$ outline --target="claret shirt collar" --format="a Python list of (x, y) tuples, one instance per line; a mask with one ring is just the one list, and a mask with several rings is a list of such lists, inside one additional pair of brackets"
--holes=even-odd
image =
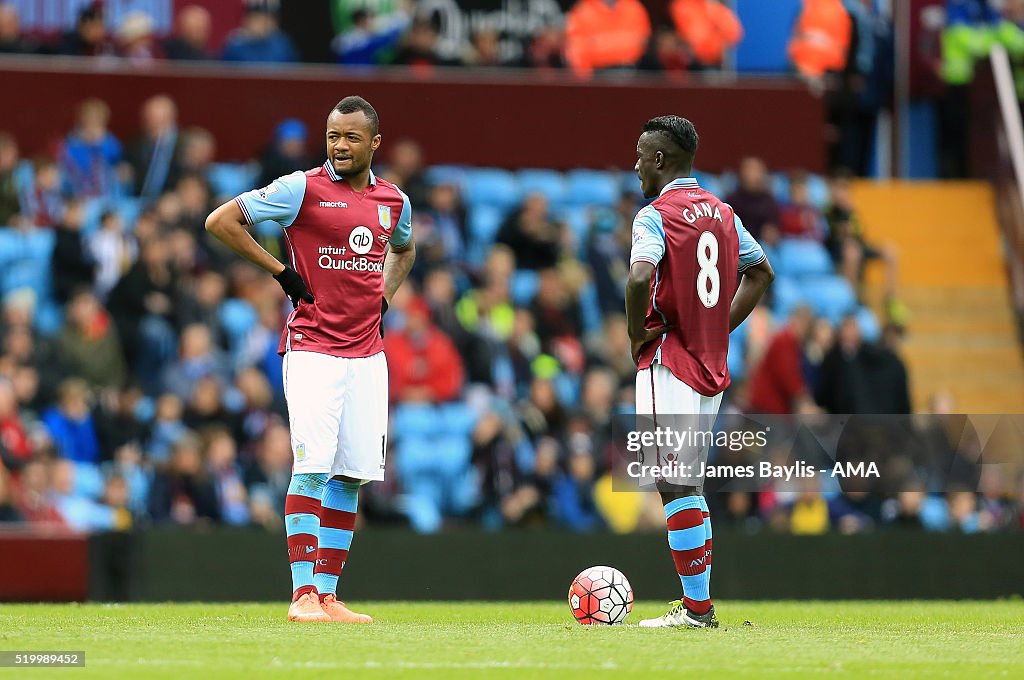
[(670, 190), (682, 188), (699, 188), (699, 185), (696, 179), (691, 177), (685, 178), (677, 178), (665, 186), (661, 191), (659, 195), (663, 195)]
[[(343, 178), (337, 174), (330, 160), (326, 160), (323, 166), (326, 170), (332, 181), (336, 182), (344, 180)], [(376, 177), (372, 170), (370, 172), (369, 184), (375, 186), (376, 184)]]

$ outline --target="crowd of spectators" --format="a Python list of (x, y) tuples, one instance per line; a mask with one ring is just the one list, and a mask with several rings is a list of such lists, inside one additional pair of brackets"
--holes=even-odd
[[(205, 216), (220, 200), (211, 177), (216, 143), (202, 128), (181, 128), (173, 100), (157, 95), (142, 106), (136, 138), (120, 141), (107, 129), (108, 109), (100, 100), (82, 102), (75, 126), (52, 157), (22, 160), (16, 139), (0, 131), (0, 224), (0, 234), (54, 234), (47, 298), (27, 287), (6, 290), (0, 319), (0, 520), (44, 523), (84, 530), (125, 530), (138, 525), (217, 523), (279, 527), (292, 459), (277, 346), (288, 304), (273, 279), (230, 254), (204, 231)], [(632, 409), (635, 370), (630, 358), (622, 302), (632, 218), (641, 203), (637, 193), (624, 190), (615, 207), (591, 210), (584, 231), (570, 229), (540, 193), (528, 195), (484, 243), (470, 231), (460, 185), (430, 173), (414, 141), (393, 142), (378, 172), (408, 190), (420, 257), (386, 317), (386, 345), (391, 367), (393, 465), (387, 482), (368, 486), (363, 510), (370, 521), (408, 523), (425, 532), (461, 522), (488, 526), (557, 525), (573, 530), (664, 528), (656, 495), (611, 493), (611, 419)], [(739, 337), (748, 364), (727, 394), (727, 409), (771, 413), (911, 413), (908, 380), (900, 355), (901, 319), (889, 318), (879, 341), (866, 341), (855, 315), (836, 324), (800, 306), (783, 319), (760, 306)], [(802, 531), (852, 527), (847, 505), (869, 518), (856, 526), (918, 523), (928, 528), (993, 529), (1021, 521), (1020, 508), (1009, 503), (1015, 480), (987, 481), (982, 494), (900, 496), (867, 500), (800, 492), (714, 496), (712, 504), (738, 522)], [(730, 198), (769, 251), (788, 239), (842, 240), (832, 251), (839, 270), (859, 242), (848, 226), (853, 217), (842, 176), (833, 179), (825, 211), (801, 195), (801, 174), (791, 178), (790, 203), (764, 192), (763, 162), (747, 159)], [(283, 121), (261, 157), (263, 179), (319, 162), (300, 123)], [(417, 488), (422, 469), (446, 481), (439, 502), (427, 506)], [(420, 451), (402, 439), (418, 416), (424, 429), (446, 427)], [(261, 229), (254, 234), (271, 253), (285, 258), (281, 235)], [(45, 305), (56, 304), (60, 321), (47, 331), (37, 322)], [(128, 200), (139, 207), (132, 215), (118, 209)], [(103, 207), (92, 226), (87, 211)]]

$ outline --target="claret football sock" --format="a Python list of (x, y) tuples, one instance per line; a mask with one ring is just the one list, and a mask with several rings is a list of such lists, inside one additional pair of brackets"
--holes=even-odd
[(665, 507), (668, 530), (668, 540), (674, 563), (682, 584), (684, 597), (683, 602), (686, 608), (698, 615), (706, 613), (711, 607), (708, 579), (706, 577), (706, 543), (705, 520), (702, 509), (700, 496), (689, 496), (671, 501)]
[(339, 577), (344, 567), (352, 541), (358, 504), (359, 483), (330, 479), (324, 486), (322, 498), (322, 509), (317, 557), (313, 577), (313, 581), (321, 600), (328, 595), (336, 594)]
[(293, 602), (306, 593), (315, 591), (313, 570), (318, 548), (318, 536), (320, 529), (321, 499), (327, 478), (327, 473), (305, 473), (292, 475), (285, 501), (285, 524), (293, 587)]

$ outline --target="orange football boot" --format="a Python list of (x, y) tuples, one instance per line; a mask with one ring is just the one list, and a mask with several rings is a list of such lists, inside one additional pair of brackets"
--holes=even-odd
[(347, 608), (343, 602), (337, 600), (336, 596), (332, 594), (325, 595), (321, 603), (324, 612), (335, 622), (365, 624), (372, 623), (373, 619), (367, 615), (353, 612)]
[(288, 620), (300, 622), (329, 622), (333, 620), (331, 616), (326, 613), (320, 603), (316, 592), (307, 592), (291, 603), (288, 612)]

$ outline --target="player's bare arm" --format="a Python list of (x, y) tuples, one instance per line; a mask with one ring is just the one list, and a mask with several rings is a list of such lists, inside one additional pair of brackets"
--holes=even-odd
[(631, 352), (634, 363), (638, 362), (639, 354), (643, 346), (663, 334), (669, 326), (661, 326), (649, 329), (645, 328), (645, 322), (650, 296), (650, 286), (654, 265), (644, 261), (636, 261), (631, 267), (626, 286), (625, 302), (627, 319), (627, 329), (631, 346)]
[(241, 210), (235, 200), (230, 200), (217, 208), (206, 218), (205, 229), (237, 254), (273, 275), (280, 274), (286, 266), (279, 261), (258, 244), (252, 237), (247, 227)]
[(749, 315), (759, 302), (774, 279), (774, 272), (768, 261), (764, 258), (760, 263), (751, 266), (744, 271), (736, 292), (731, 303), (729, 314), (730, 332), (736, 329)]
[(399, 247), (392, 246), (385, 259), (383, 272), (384, 284), (384, 298), (389, 305), (393, 297), (407, 277), (416, 259), (416, 250), (415, 243), (411, 238), (407, 243)]

